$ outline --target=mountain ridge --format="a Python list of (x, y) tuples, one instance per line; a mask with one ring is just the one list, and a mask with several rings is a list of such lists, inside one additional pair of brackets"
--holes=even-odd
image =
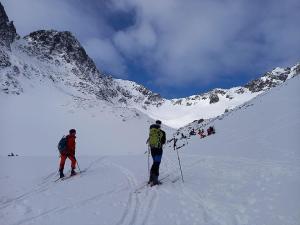
[(228, 89), (217, 88), (202, 94), (189, 96), (185, 98), (171, 99), (165, 99), (160, 95), (133, 81), (128, 81), (114, 78), (99, 71), (92, 59), (88, 56), (86, 52), (74, 35), (68, 31), (42, 30), (32, 32), (21, 39), (17, 33), (13, 23), (8, 18), (2, 5), (0, 3), (1, 29), (0, 27), (1, 43), (0, 53), (1, 65), (0, 78), (1, 92), (8, 94), (14, 94), (18, 95), (24, 92), (24, 84), (23, 78), (40, 80), (47, 79), (51, 80), (53, 84), (62, 88), (68, 89), (85, 99), (96, 99), (108, 102), (113, 105), (122, 107), (135, 108), (147, 114), (154, 119), (162, 119), (167, 125), (178, 128), (197, 119), (208, 119), (221, 114), (225, 111), (239, 105), (261, 93), (282, 83), (294, 76), (300, 74), (300, 62), (291, 68), (277, 68), (265, 74), (261, 77), (251, 81), (242, 87), (235, 87)]

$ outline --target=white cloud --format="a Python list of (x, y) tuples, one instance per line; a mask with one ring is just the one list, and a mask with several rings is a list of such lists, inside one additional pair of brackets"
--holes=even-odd
[(117, 32), (114, 36), (114, 42), (117, 47), (121, 50), (129, 57), (133, 57), (141, 55), (146, 54), (147, 51), (151, 51), (155, 47), (157, 40), (157, 36), (153, 29), (149, 24), (145, 23), (144, 23), (132, 28), (131, 28), (125, 31), (121, 31)]
[[(212, 82), (226, 74), (227, 76), (257, 71), (262, 71), (275, 66), (286, 66), (295, 62), (300, 59), (300, 47), (298, 43), (300, 39), (298, 24), (300, 20), (300, 2), (295, 0), (279, 1), (275, 0), (257, 1), (238, 1), (230, 0), (220, 1), (204, 0), (200, 1), (192, 0), (183, 1), (177, 0), (167, 0), (158, 2), (147, 0), (118, 0), (118, 6), (125, 10), (135, 7), (137, 14), (137, 23), (128, 29), (115, 34), (115, 44), (129, 57), (139, 58), (141, 63), (147, 63), (149, 71), (155, 69), (153, 76), (159, 84), (163, 82), (168, 85), (178, 86), (196, 82)], [(151, 32), (147, 33), (142, 28), (146, 25)]]
[[(17, 32), (23, 36), (33, 31), (44, 29), (69, 30), (73, 32), (77, 37), (96, 36), (102, 35), (105, 33), (109, 33), (110, 29), (100, 17), (96, 19), (93, 15), (89, 14), (89, 9), (84, 10), (75, 0), (73, 5), (68, 1), (53, 0), (49, 1), (45, 0), (4, 0), (3, 3), (10, 20), (14, 20), (15, 25), (17, 29)], [(101, 30), (97, 28), (101, 26)]]

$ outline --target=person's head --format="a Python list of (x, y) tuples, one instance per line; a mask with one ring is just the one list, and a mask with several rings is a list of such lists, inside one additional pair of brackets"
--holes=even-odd
[(162, 122), (160, 120), (156, 120), (156, 125), (162, 126), (161, 125)]
[(70, 131), (69, 129), (69, 134), (72, 135), (76, 135), (76, 130), (75, 129), (71, 129)]

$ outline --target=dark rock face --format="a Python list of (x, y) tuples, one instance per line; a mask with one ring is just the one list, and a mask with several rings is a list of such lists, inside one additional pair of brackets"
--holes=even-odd
[(249, 89), (252, 92), (258, 92), (269, 89), (278, 85), (286, 81), (287, 79), (291, 69), (290, 68), (286, 68), (283, 73), (276, 74), (268, 72), (262, 77), (249, 82), (244, 87)]
[(298, 64), (295, 69), (294, 72), (295, 70), (295, 75), (293, 76), (296, 76), (300, 74), (300, 64)]
[(210, 104), (213, 104), (218, 102), (219, 100), (219, 98), (217, 94), (213, 93), (211, 94), (210, 94), (209, 98), (210, 100)]
[(139, 85), (134, 88), (144, 96), (147, 98), (144, 103), (144, 104), (148, 105), (152, 104), (154, 105), (161, 104), (163, 102), (163, 98), (159, 95), (160, 94), (154, 93), (148, 89), (141, 85)]
[(3, 68), (11, 66), (11, 64), (9, 60), (9, 57), (6, 52), (1, 49), (0, 50), (0, 69)]
[(13, 22), (10, 22), (2, 4), (0, 3), (0, 46), (4, 46), (10, 49), (10, 45), (18, 36), (16, 32), (15, 25), (14, 27)]
[(223, 90), (219, 89), (215, 89), (214, 92), (217, 94), (225, 95), (227, 93)]
[(238, 94), (242, 94), (246, 91), (242, 88), (239, 88), (239, 89), (234, 92)]
[(73, 72), (79, 74), (77, 75), (84, 74), (82, 78), (87, 79), (93, 79), (93, 77), (86, 75), (90, 74), (96, 75), (97, 78), (101, 77), (100, 73), (97, 69), (93, 61), (89, 57), (86, 53), (84, 49), (80, 44), (78, 40), (68, 31), (60, 32), (52, 30), (48, 31), (44, 30), (33, 32), (27, 36), (23, 37), (28, 41), (29, 45), (27, 49), (30, 53), (39, 57), (45, 60), (52, 60), (56, 56), (63, 58), (66, 63), (74, 63), (77, 67), (78, 71), (74, 70)]
[(148, 100), (151, 102), (158, 102), (162, 100), (161, 96), (158, 94), (154, 93), (150, 92), (152, 93), (148, 96)]

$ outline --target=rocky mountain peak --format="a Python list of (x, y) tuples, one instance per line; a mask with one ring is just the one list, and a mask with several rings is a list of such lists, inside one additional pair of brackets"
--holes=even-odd
[(284, 82), (289, 78), (292, 78), (289, 76), (294, 76), (299, 75), (300, 69), (300, 64), (297, 64), (297, 65), (291, 68), (290, 67), (284, 68), (276, 68), (271, 71), (266, 73), (261, 77), (251, 81), (244, 86), (244, 87), (249, 89), (252, 92), (260, 92), (274, 87)]
[(73, 36), (71, 32), (67, 31), (60, 32), (53, 30), (40, 30), (31, 33), (23, 38), (29, 43), (26, 47), (29, 51), (40, 58), (47, 60), (55, 60), (55, 58), (61, 58), (67, 63), (75, 65), (78, 71), (75, 70), (73, 71), (79, 75), (85, 75), (84, 79), (93, 79), (102, 77), (101, 73), (97, 69), (95, 64), (92, 60), (88, 55), (77, 39)]
[(14, 25), (12, 21), (9, 21), (9, 19), (2, 4), (0, 3), (0, 45), (3, 46), (8, 47), (6, 48), (10, 49), (10, 45), (15, 39), (19, 37), (17, 33)]

